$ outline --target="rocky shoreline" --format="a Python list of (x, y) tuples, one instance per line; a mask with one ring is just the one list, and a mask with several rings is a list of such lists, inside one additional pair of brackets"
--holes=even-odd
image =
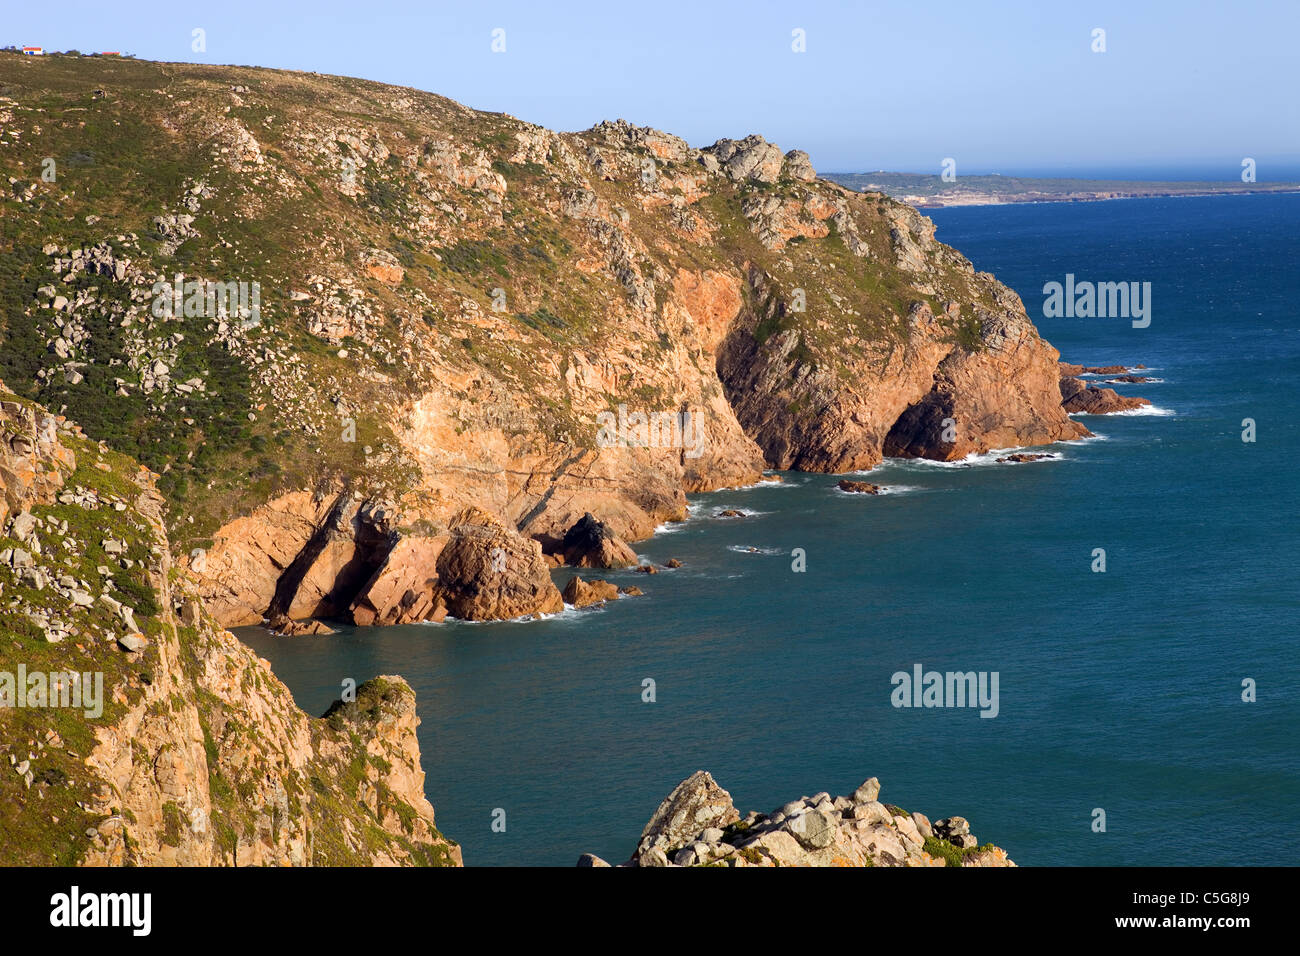
[[(742, 817), (729, 795), (706, 771), (697, 771), (678, 785), (651, 816), (631, 857), (619, 867), (774, 867), (778, 866), (889, 867), (1015, 867), (1004, 850), (991, 844), (980, 844), (964, 818), (954, 815), (932, 822), (925, 815), (879, 802), (880, 783), (870, 777), (850, 795), (834, 797), (825, 792), (792, 800), (768, 814), (751, 811)], [(591, 853), (578, 859), (578, 867), (610, 867), (607, 862)]]

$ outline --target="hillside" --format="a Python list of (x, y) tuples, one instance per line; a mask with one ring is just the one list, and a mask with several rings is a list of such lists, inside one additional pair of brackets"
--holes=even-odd
[[(558, 596), (545, 571), (564, 556), (563, 537), (589, 512), (609, 536), (633, 541), (684, 515), (686, 493), (754, 481), (766, 467), (836, 472), (871, 467), (888, 454), (953, 459), (991, 448), (1048, 443), (1087, 434), (1063, 409), (1056, 350), (1040, 338), (1015, 294), (934, 238), (933, 224), (906, 204), (818, 179), (805, 156), (752, 137), (695, 150), (672, 135), (616, 120), (580, 133), (554, 133), (505, 115), (476, 112), (430, 93), (317, 74), (86, 57), (0, 55), (0, 172), (10, 181), (0, 208), (0, 374), (16, 393), (79, 421), (87, 434), (155, 471), (172, 552), (222, 626), (334, 616), (381, 624), (443, 615), (495, 618), (554, 608)], [(256, 285), (257, 300), (225, 301), (213, 283)], [(54, 182), (41, 179), (46, 157), (56, 162)]]

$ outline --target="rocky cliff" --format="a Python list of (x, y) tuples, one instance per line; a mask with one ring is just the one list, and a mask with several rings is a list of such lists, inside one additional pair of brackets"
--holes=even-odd
[(340, 685), (342, 699), (321, 719), (307, 717), (264, 662), (213, 620), (185, 575), (173, 566), (155, 474), (87, 437), (76, 425), (0, 387), (0, 778), (0, 861), (12, 865), (459, 865), (460, 848), (439, 834), (426, 796), (416, 738), (415, 695), (400, 677)]
[[(7, 173), (5, 257), (0, 283), (0, 372), (17, 392), (75, 416), (93, 437), (134, 456), (158, 474), (173, 551), (217, 621), (226, 626), (334, 615), (367, 625), (462, 615), (491, 618), (548, 612), (559, 598), (539, 569), (574, 558), (564, 542), (588, 513), (609, 532), (599, 550), (625, 564), (630, 542), (685, 514), (686, 493), (755, 481), (767, 467), (836, 472), (873, 466), (886, 454), (951, 459), (991, 448), (1040, 444), (1087, 434), (1063, 409), (1057, 352), (1039, 337), (1016, 295), (934, 238), (933, 224), (907, 205), (818, 179), (805, 154), (750, 137), (696, 149), (673, 135), (619, 121), (565, 134), (412, 90), (317, 74), (62, 56), (35, 58), (0, 53), (0, 173)], [(55, 181), (40, 178), (45, 157), (58, 161)]]
[[(932, 822), (925, 815), (879, 802), (880, 784), (874, 777), (867, 780), (850, 795), (835, 797), (826, 792), (793, 800), (770, 813), (750, 812), (742, 817), (728, 794), (706, 771), (697, 771), (677, 786), (651, 816), (630, 859), (619, 866), (642, 867), (739, 867), (812, 866), (1007, 867), (1015, 865), (1001, 848), (988, 844), (981, 845), (964, 817), (952, 816)], [(589, 853), (578, 859), (579, 867), (603, 867), (611, 864)]]

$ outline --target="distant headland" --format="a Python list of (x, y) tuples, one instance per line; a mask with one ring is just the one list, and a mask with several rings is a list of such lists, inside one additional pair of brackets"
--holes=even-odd
[(1261, 183), (1255, 182), (1110, 180), (1070, 178), (1032, 178), (996, 175), (965, 175), (949, 181), (936, 174), (906, 173), (877, 171), (864, 173), (822, 173), (823, 177), (855, 190), (880, 192), (916, 207), (927, 208), (1031, 202), (1076, 202), (1134, 198), (1179, 197), (1300, 192), (1300, 183), (1290, 182)]

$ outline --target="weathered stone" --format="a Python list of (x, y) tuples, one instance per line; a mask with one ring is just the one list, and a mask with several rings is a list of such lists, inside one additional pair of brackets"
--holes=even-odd
[(616, 535), (608, 525), (597, 519), (588, 511), (584, 516), (567, 531), (560, 546), (565, 564), (577, 567), (606, 568), (620, 568), (635, 565), (638, 559), (634, 551)]
[(439, 594), (445, 602), (449, 615), (466, 620), (496, 620), (563, 611), (563, 599), (551, 579), (538, 542), (524, 538), (494, 515), (478, 508), (468, 508), (461, 512), (451, 523), (449, 541), (439, 554), (437, 564)]
[(874, 776), (863, 782), (854, 792), (852, 796), (853, 802), (857, 804), (867, 803), (876, 800), (880, 791), (880, 785), (878, 780)]
[(660, 839), (670, 850), (683, 846), (707, 827), (723, 827), (740, 819), (729, 793), (717, 785), (709, 773), (699, 770), (681, 782), (661, 804), (643, 830), (638, 846), (638, 856)]

